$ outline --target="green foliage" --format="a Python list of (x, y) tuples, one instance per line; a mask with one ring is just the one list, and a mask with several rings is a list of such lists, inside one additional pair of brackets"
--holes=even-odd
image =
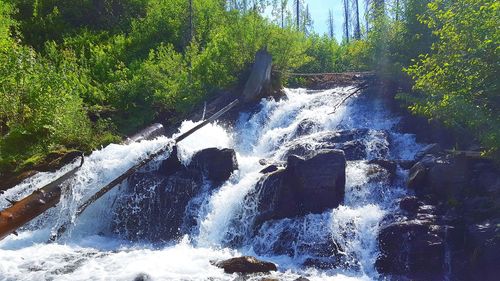
[(412, 98), (411, 110), (431, 118), (438, 118), (451, 127), (467, 129), (473, 132), (491, 153), (497, 152), (500, 146), (500, 104), (498, 84), (500, 55), (500, 32), (498, 28), (500, 5), (497, 1), (479, 0), (465, 0), (455, 1), (449, 7), (446, 1), (437, 0), (429, 4), (429, 15), (422, 19), (433, 31), (438, 40), (432, 47), (432, 53), (420, 56), (419, 60), (406, 70), (415, 81), (415, 89), (423, 93)]
[[(256, 52), (264, 47), (272, 54), (275, 85), (287, 84), (289, 72), (335, 72), (376, 70), (380, 76), (400, 82), (410, 80), (403, 68), (415, 79), (415, 88), (420, 94), (406, 97), (414, 112), (441, 119), (451, 126), (472, 130), (491, 151), (499, 145), (497, 78), (498, 74), (498, 4), (493, 1), (482, 0), (434, 1), (428, 6), (429, 0), (405, 0), (395, 19), (390, 10), (379, 7), (372, 10), (367, 38), (340, 43), (327, 37), (297, 31), (286, 12), (276, 14), (278, 24), (263, 16), (267, 1), (258, 1), (254, 8), (232, 9), (222, 0), (194, 0), (191, 13), (188, 0), (92, 0), (75, 1), (53, 0), (0, 0), (0, 172), (31, 166), (43, 160), (49, 151), (63, 148), (89, 150), (120, 139), (120, 135), (131, 133), (155, 120), (168, 122), (168, 118), (179, 119), (201, 102), (221, 90), (237, 86), (249, 71)], [(426, 54), (414, 63), (420, 54)]]
[(4, 134), (0, 143), (0, 153), (5, 164), (14, 165), (21, 159), (8, 156), (28, 155), (41, 151), (49, 151), (54, 145), (61, 144), (71, 147), (86, 148), (92, 143), (91, 132), (91, 125), (85, 113), (79, 93), (85, 90), (86, 85), (81, 77), (85, 75), (76, 63), (74, 55), (70, 52), (64, 52), (56, 53), (51, 51), (47, 57), (43, 58), (27, 47), (15, 46), (8, 52), (3, 52), (0, 57), (0, 117), (4, 126), (3, 130)]

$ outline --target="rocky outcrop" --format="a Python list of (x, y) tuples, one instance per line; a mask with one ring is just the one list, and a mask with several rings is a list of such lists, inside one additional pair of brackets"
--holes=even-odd
[(305, 157), (301, 157), (294, 155), (288, 157), (287, 164), (285, 169), (281, 169), (264, 176), (262, 180), (258, 183), (255, 193), (248, 196), (258, 196), (259, 205), (256, 220), (256, 224), (258, 225), (265, 221), (274, 219), (287, 218), (304, 215), (310, 213), (320, 213), (328, 209), (337, 207), (344, 199), (346, 159), (343, 152), (339, 150), (332, 150), (324, 149), (313, 152)]
[(134, 174), (128, 181), (128, 192), (119, 200), (114, 222), (114, 231), (131, 240), (169, 241), (177, 238), (188, 232), (195, 222), (191, 218), (188, 207), (193, 199), (204, 192), (209, 192), (203, 188), (208, 185), (204, 184), (204, 178), (213, 182), (210, 186), (215, 187), (228, 179), (233, 171), (238, 168), (234, 150), (228, 149), (209, 148), (201, 151), (194, 155), (190, 164), (186, 167), (179, 161), (175, 147), (170, 157), (164, 160), (157, 171)]
[(440, 199), (454, 198), (458, 198), (462, 197), (466, 187), (468, 187), (471, 181), (471, 163), (466, 157), (459, 155), (452, 155), (438, 156), (427, 154), (411, 168), (408, 182), (408, 186), (413, 189), (418, 196), (434, 196)]
[(410, 220), (406, 220), (392, 223), (382, 228), (378, 237), (380, 250), (381, 253), (376, 263), (376, 267), (379, 272), (409, 276), (421, 280), (436, 280), (437, 277), (444, 276), (446, 268), (443, 267), (443, 263), (446, 249), (446, 232), (451, 229), (434, 223), (431, 215), (427, 215), (425, 219), (422, 214), (421, 218), (417, 218)]
[(409, 171), (408, 187), (417, 195), (403, 198), (399, 203), (400, 211), (387, 217), (378, 236), (380, 255), (375, 265), (380, 273), (405, 276), (415, 280), (442, 280), (446, 278), (450, 280), (496, 280), (500, 271), (494, 264), (500, 262), (500, 255), (498, 249), (500, 241), (500, 174), (494, 164), (488, 160), (470, 156), (463, 153), (449, 154), (442, 150), (437, 144), (426, 147), (415, 156), (416, 162)]
[(212, 262), (212, 264), (220, 268), (223, 268), (225, 273), (230, 273), (228, 274), (237, 273), (247, 274), (256, 273), (266, 273), (272, 271), (277, 271), (277, 266), (273, 263), (259, 260), (254, 257), (248, 256), (239, 257), (233, 258), (227, 260), (216, 262)]

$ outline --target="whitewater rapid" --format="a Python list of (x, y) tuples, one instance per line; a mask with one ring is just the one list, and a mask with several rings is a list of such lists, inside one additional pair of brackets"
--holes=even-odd
[[(127, 183), (121, 185), (92, 205), (78, 219), (74, 216), (77, 206), (101, 187), (151, 153), (171, 142), (171, 138), (161, 137), (154, 140), (124, 145), (112, 144), (86, 157), (84, 165), (69, 183), (60, 204), (19, 231), (19, 236), (10, 235), (0, 242), (0, 280), (137, 280), (211, 280), (234, 280), (236, 275), (224, 274), (222, 270), (211, 265), (210, 261), (242, 255), (254, 255), (279, 264), (279, 272), (269, 275), (282, 280), (293, 280), (302, 275), (311, 280), (376, 280), (380, 278), (373, 266), (378, 254), (376, 239), (380, 223), (384, 216), (396, 208), (397, 199), (405, 194), (404, 186), (405, 172), (399, 169), (397, 179), (390, 184), (377, 180), (372, 174), (373, 166), (366, 161), (374, 158), (409, 159), (421, 148), (412, 135), (397, 133), (396, 127), (400, 118), (391, 114), (381, 98), (359, 96), (344, 104), (338, 105), (346, 95), (355, 90), (351, 86), (321, 91), (310, 91), (303, 89), (285, 89), (287, 98), (279, 100), (262, 100), (256, 112), (242, 112), (233, 129), (213, 122), (179, 144), (179, 154), (183, 163), (187, 164), (196, 152), (208, 147), (233, 148), (236, 152), (239, 168), (219, 189), (192, 200), (197, 207), (188, 213), (197, 220), (196, 229), (179, 240), (160, 244), (127, 241), (111, 231), (114, 208)], [(320, 214), (312, 214), (299, 218), (278, 220), (264, 223), (255, 236), (250, 234), (251, 223), (256, 213), (258, 202), (249, 196), (261, 176), (259, 160), (283, 161), (290, 143), (300, 141), (313, 149), (321, 145), (315, 141), (323, 133), (347, 129), (370, 129), (363, 141), (366, 147), (367, 160), (348, 161), (346, 173), (346, 197), (343, 205)], [(332, 239), (341, 246), (344, 261), (342, 267), (328, 271), (300, 266), (310, 255), (302, 246), (326, 240)], [(70, 164), (56, 173), (42, 173), (0, 195), (0, 210), (9, 205), (3, 198), (20, 199), (71, 168)], [(271, 249), (275, 245), (278, 235), (285, 231), (297, 233), (292, 248), (293, 255), (273, 255)], [(73, 221), (73, 227), (56, 243), (46, 243), (51, 233), (67, 220)], [(305, 120), (313, 125), (306, 136), (298, 136), (297, 132)], [(185, 120), (178, 132), (184, 132), (198, 123)], [(161, 160), (168, 157), (169, 152), (147, 168), (156, 169)], [(263, 276), (257, 276), (247, 280), (258, 280)]]

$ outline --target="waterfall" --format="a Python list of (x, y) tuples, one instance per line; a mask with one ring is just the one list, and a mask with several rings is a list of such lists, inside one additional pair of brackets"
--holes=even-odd
[[(156, 280), (233, 280), (234, 277), (211, 265), (209, 261), (243, 255), (253, 255), (278, 263), (280, 271), (271, 275), (282, 280), (294, 280), (301, 275), (313, 280), (376, 280), (380, 278), (373, 266), (378, 254), (376, 235), (383, 217), (397, 208), (397, 199), (405, 195), (404, 183), (407, 172), (397, 168), (395, 178), (368, 161), (374, 159), (411, 159), (421, 146), (415, 140), (413, 135), (399, 133), (396, 129), (399, 118), (391, 113), (381, 98), (374, 94), (358, 96), (339, 106), (339, 102), (355, 88), (350, 86), (321, 91), (311, 91), (304, 89), (285, 89), (286, 97), (279, 100), (263, 99), (256, 110), (241, 113), (233, 128), (214, 123), (206, 126), (179, 144), (181, 163), (188, 164), (195, 153), (208, 147), (231, 148), (235, 150), (239, 168), (229, 179), (217, 188), (204, 187), (199, 195), (193, 198), (186, 207), (186, 215), (196, 222), (180, 239), (161, 243), (154, 243), (146, 240), (130, 241), (111, 230), (113, 214), (127, 189), (127, 181), (89, 207), (80, 218), (73, 217), (77, 207), (100, 188), (150, 153), (172, 141), (164, 136), (151, 141), (119, 145), (113, 144), (86, 156), (84, 165), (64, 191), (61, 203), (19, 231), (19, 236), (10, 235), (0, 243), (0, 280), (133, 280), (137, 278)], [(363, 150), (356, 153), (363, 156), (347, 161), (345, 199), (341, 206), (321, 213), (264, 222), (256, 231), (253, 226), (258, 207), (256, 186), (262, 176), (261, 158), (270, 163), (282, 163), (293, 148), (298, 146), (316, 149), (325, 147), (322, 140), (326, 134), (348, 130), (363, 133), (357, 143)], [(54, 173), (42, 173), (0, 195), (0, 209), (8, 206), (4, 198), (19, 199), (71, 168), (68, 166)], [(50, 233), (67, 220), (75, 222), (69, 232), (56, 243), (46, 243)], [(183, 132), (197, 124), (192, 121), (184, 121), (178, 132)], [(146, 168), (143, 173), (157, 169), (165, 155)], [(306, 266), (319, 260), (325, 267)]]

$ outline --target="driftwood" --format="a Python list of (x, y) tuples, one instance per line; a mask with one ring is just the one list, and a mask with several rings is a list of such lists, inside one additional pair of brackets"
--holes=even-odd
[[(231, 109), (238, 104), (239, 100), (238, 98), (217, 112), (209, 118), (194, 127), (186, 132), (176, 137), (171, 143), (148, 156), (140, 162), (129, 169), (121, 175), (105, 186), (88, 199), (81, 205), (80, 205), (75, 214), (76, 217), (80, 216), (86, 209), (89, 206), (126, 179), (137, 171), (145, 166), (159, 156), (166, 152), (178, 143), (206, 125), (212, 122)], [(60, 226), (54, 235), (49, 240), (54, 241), (64, 233), (71, 224), (71, 222), (67, 222)]]
[(52, 182), (37, 190), (27, 197), (19, 201), (10, 201), (12, 206), (0, 212), (0, 240), (12, 233), (16, 234), (17, 229), (52, 207), (56, 205), (59, 202), (61, 194), (61, 190), (60, 185), (64, 182), (73, 177), (83, 164), (85, 160), (82, 153), (80, 165), (74, 168)]

